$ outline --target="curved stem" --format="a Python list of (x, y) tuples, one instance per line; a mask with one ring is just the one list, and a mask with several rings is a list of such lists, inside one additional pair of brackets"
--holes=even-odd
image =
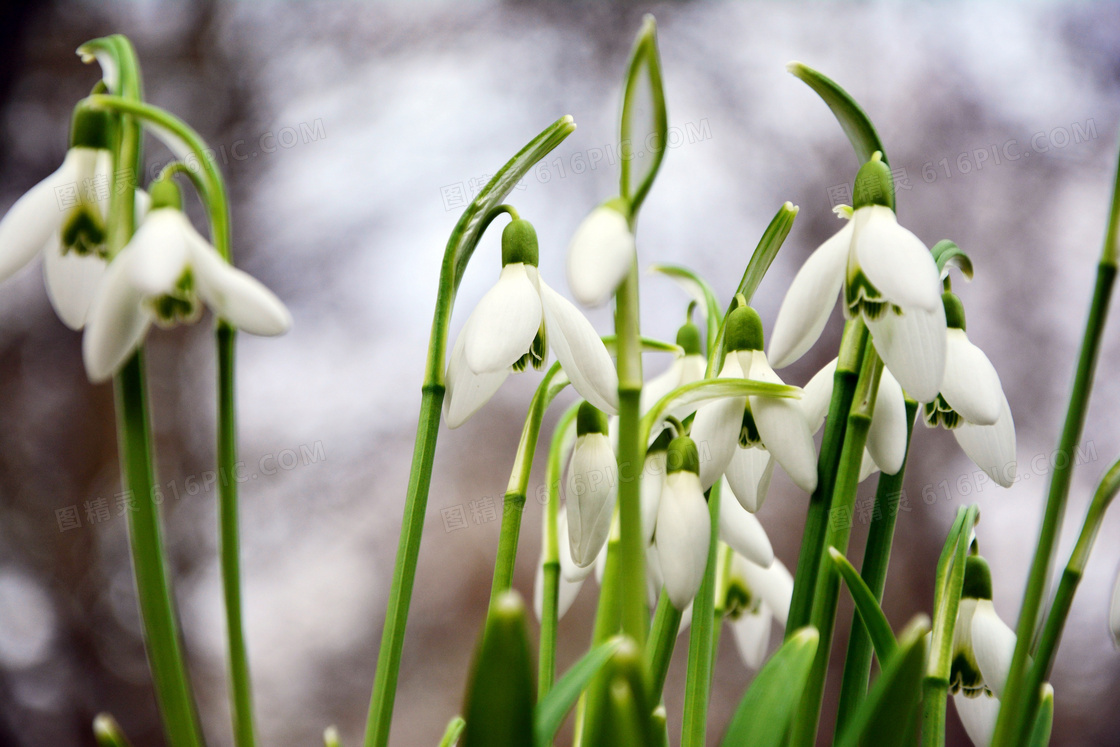
[[(511, 588), (519, 538), (521, 522), (532, 465), (544, 413), (554, 398), (567, 384), (567, 377), (562, 375), (560, 365), (557, 361), (550, 369), (541, 381), (530, 403), (504, 500), (503, 515), (491, 591), (491, 606), (499, 595)], [(553, 385), (559, 375), (563, 380), (559, 384)]]

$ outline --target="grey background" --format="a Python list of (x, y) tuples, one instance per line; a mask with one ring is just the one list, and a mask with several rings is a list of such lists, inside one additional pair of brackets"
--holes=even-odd
[[(568, 112), (580, 127), (511, 199), (541, 235), (541, 272), (563, 291), (564, 248), (582, 216), (617, 189), (617, 170), (602, 161), (578, 174), (574, 165), (614, 142), (620, 79), (642, 12), (657, 14), (671, 124), (697, 136), (670, 150), (639, 227), (640, 261), (685, 263), (710, 278), (725, 302), (766, 222), (785, 199), (802, 207), (793, 233), (755, 299), (768, 329), (796, 267), (837, 226), (828, 189), (850, 182), (857, 164), (825, 106), (783, 67), (797, 58), (839, 80), (864, 104), (911, 189), (899, 191), (899, 219), (929, 244), (952, 237), (974, 257), (978, 279), (957, 287), (969, 310), (969, 334), (999, 369), (1018, 427), (1020, 481), (1008, 491), (981, 482), (949, 434), (918, 427), (884, 606), (896, 627), (930, 606), (935, 557), (957, 507), (975, 499), (983, 508), (979, 537), (996, 577), (995, 605), (1010, 623), (1017, 611), (1106, 216), (1118, 123), (1120, 13), (1114, 5), (918, 4), (553, 4), (137, 3), (13, 3), (6, 6), (0, 57), (0, 211), (57, 166), (65, 152), (70, 109), (97, 79), (72, 53), (82, 41), (117, 30), (131, 36), (140, 52), (149, 100), (187, 118), (217, 149), (231, 186), (237, 262), (276, 290), (295, 314), (295, 328), (283, 339), (240, 338), (240, 441), (249, 479), (242, 487), (247, 625), (262, 744), (316, 744), (323, 726), (338, 723), (347, 745), (360, 742), (395, 549), (440, 256), (457, 215), (455, 186), (468, 193), (546, 124)], [(38, 268), (30, 268), (0, 291), (0, 743), (47, 745), (92, 744), (88, 723), (101, 710), (113, 711), (137, 745), (162, 743), (141, 643), (118, 491), (111, 390), (89, 385), (80, 364), (80, 336), (66, 330), (49, 309)], [(433, 745), (458, 707), (471, 650), (483, 616), (500, 522), (481, 515), (465, 529), (447, 532), (440, 511), (501, 495), (536, 374), (512, 378), (487, 408), (460, 430), (441, 433), (393, 735), (395, 745)], [(210, 744), (230, 744), (213, 489), (214, 370), (209, 323), (150, 336), (150, 369), (168, 542), (195, 686)], [(1120, 553), (1120, 517), (1106, 524), (1074, 606), (1055, 670), (1055, 746), (1117, 743), (1120, 661), (1107, 636), (1107, 606)], [(1107, 335), (1063, 537), (1068, 549), (1093, 487), (1119, 448), (1116, 335)], [(760, 515), (786, 565), (795, 564), (806, 499), (780, 474)], [(710, 742), (714, 744), (751, 676), (724, 635), (711, 708)], [(644, 276), (643, 330), (671, 338), (687, 298), (666, 280)], [(497, 274), (497, 238), (488, 235), (464, 280), (452, 333)], [(589, 638), (595, 593), (591, 582), (561, 624), (560, 666), (573, 662)], [(539, 543), (540, 504), (529, 501), (515, 586), (529, 596)], [(820, 345), (782, 375), (801, 384), (836, 351), (839, 323), (835, 317)], [(666, 687), (671, 730), (679, 729), (684, 641)], [(113, 515), (91, 524), (83, 503), (104, 497)], [(83, 526), (60, 532), (56, 510), (78, 509)], [(843, 599), (838, 640), (845, 640), (851, 605)], [(588, 313), (603, 333), (611, 326), (605, 309)], [(950, 714), (950, 744), (968, 743)], [(857, 521), (852, 552), (857, 558), (866, 528)], [(162, 165), (168, 154), (153, 144), (148, 163)]]

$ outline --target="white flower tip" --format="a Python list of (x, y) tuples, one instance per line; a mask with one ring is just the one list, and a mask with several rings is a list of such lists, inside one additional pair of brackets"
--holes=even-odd
[(577, 229), (569, 245), (567, 268), (569, 285), (575, 298), (585, 306), (598, 306), (607, 302), (625, 278), (632, 264), (635, 250), (634, 240), (625, 216), (616, 209), (600, 205), (588, 215)]

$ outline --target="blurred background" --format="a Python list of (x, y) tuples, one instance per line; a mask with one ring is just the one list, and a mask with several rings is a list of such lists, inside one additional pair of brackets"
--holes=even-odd
[[(557, 4), (532, 2), (386, 5), (332, 2), (9, 2), (0, 11), (0, 213), (58, 165), (65, 154), (70, 110), (99, 77), (73, 53), (87, 39), (122, 31), (139, 49), (149, 100), (184, 117), (210, 142), (232, 188), (236, 261), (275, 290), (295, 314), (294, 329), (279, 340), (241, 336), (239, 367), (246, 620), (262, 745), (317, 745), (324, 726), (338, 724), (346, 745), (360, 742), (401, 516), (438, 269), (446, 237), (470, 198), (508, 157), (559, 115), (573, 114), (580, 128), (509, 197), (541, 235), (541, 273), (565, 293), (564, 248), (583, 215), (617, 190), (617, 108), (627, 52), (644, 11), (657, 15), (673, 137), (639, 227), (639, 261), (684, 263), (709, 278), (726, 303), (760, 234), (783, 200), (802, 208), (794, 230), (755, 299), (768, 330), (794, 271), (838, 225), (832, 214), (858, 166), (828, 109), (783, 67), (799, 58), (842, 82), (872, 115), (897, 170), (899, 219), (929, 244), (951, 237), (973, 256), (977, 280), (956, 285), (969, 310), (969, 334), (999, 369), (1018, 427), (1019, 481), (1007, 491), (984, 480), (946, 432), (917, 427), (884, 605), (896, 628), (930, 606), (936, 556), (957, 507), (976, 500), (983, 506), (979, 537), (995, 574), (995, 605), (1010, 623), (1019, 605), (1106, 217), (1120, 114), (1120, 7), (1102, 4)], [(81, 367), (80, 336), (65, 329), (49, 308), (37, 262), (0, 289), (0, 744), (90, 746), (93, 715), (111, 710), (138, 746), (163, 744), (143, 651), (122, 517), (110, 386), (90, 386)], [(456, 711), (488, 595), (503, 493), (527, 403), (539, 374), (517, 376), (465, 427), (441, 433), (393, 730), (394, 745), (433, 745)], [(213, 480), (215, 388), (210, 325), (151, 334), (149, 361), (166, 534), (192, 673), (209, 744), (230, 745)], [(1073, 609), (1053, 676), (1056, 698), (1055, 745), (1115, 745), (1120, 724), (1120, 660), (1106, 630), (1108, 602), (1120, 554), (1120, 515), (1109, 516)], [(1116, 313), (1103, 351), (1059, 557), (1063, 564), (1096, 481), (1120, 449), (1120, 338)], [(760, 516), (782, 561), (794, 567), (807, 500), (779, 473)], [(709, 742), (714, 745), (751, 677), (725, 634), (715, 679)], [(666, 279), (644, 275), (642, 331), (670, 339), (683, 317), (687, 297)], [(484, 238), (458, 298), (452, 334), (498, 274), (497, 233)], [(590, 582), (561, 624), (560, 666), (571, 664), (589, 639), (597, 587)], [(528, 501), (515, 586), (531, 595), (542, 506)], [(782, 375), (800, 385), (836, 352), (840, 322), (835, 316), (820, 344)], [(685, 660), (681, 641), (666, 690), (671, 730), (678, 730)], [(852, 553), (858, 558), (869, 517), (857, 512)], [(152, 142), (145, 181), (170, 158)], [(852, 607), (844, 594), (837, 641), (845, 641)], [(588, 312), (603, 333), (611, 329), (608, 310)], [(968, 744), (952, 714), (950, 744)], [(669, 360), (650, 355), (646, 370), (657, 374)], [(539, 458), (529, 494), (543, 482)]]

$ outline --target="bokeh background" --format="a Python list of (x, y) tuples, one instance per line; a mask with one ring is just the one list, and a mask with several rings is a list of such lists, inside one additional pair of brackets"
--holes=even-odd
[[(555, 4), (534, 2), (382, 5), (334, 2), (9, 2), (0, 11), (0, 211), (56, 167), (65, 153), (70, 109), (98, 77), (72, 53), (86, 39), (114, 32), (129, 34), (140, 51), (149, 100), (187, 118), (213, 145), (232, 189), (237, 262), (275, 289), (295, 314), (295, 328), (279, 340), (241, 337), (239, 367), (245, 594), (251, 659), (263, 745), (315, 745), (324, 726), (337, 723), (347, 744), (360, 743), (400, 521), (439, 261), (448, 234), (469, 197), (519, 147), (560, 114), (573, 114), (580, 127), (510, 198), (541, 235), (541, 272), (563, 290), (564, 246), (583, 215), (617, 190), (617, 107), (627, 50), (644, 11), (657, 13), (671, 123), (680, 133), (646, 205), (639, 231), (640, 261), (685, 263), (709, 277), (726, 302), (759, 235), (783, 200), (801, 206), (798, 223), (755, 300), (768, 328), (796, 267), (838, 224), (830, 211), (856, 170), (848, 145), (823, 103), (783, 69), (797, 58), (841, 81), (869, 110), (900, 174), (899, 218), (929, 244), (951, 237), (974, 257), (978, 277), (958, 290), (969, 310), (969, 333), (999, 369), (1018, 427), (1020, 480), (1008, 491), (983, 481), (946, 432), (917, 428), (884, 606), (896, 627), (930, 606), (935, 557), (957, 507), (974, 500), (982, 505), (981, 543), (996, 576), (995, 604), (1009, 622), (1018, 609), (1106, 216), (1120, 113), (1120, 7), (1104, 4)], [(138, 746), (163, 744), (146, 667), (121, 515), (111, 390), (86, 382), (79, 341), (51, 312), (36, 265), (0, 289), (0, 745), (91, 745), (90, 721), (99, 710), (113, 711)], [(486, 499), (499, 506), (535, 373), (513, 378), (478, 416), (440, 441), (393, 731), (394, 745), (432, 745), (459, 707), (469, 657), (483, 618), (499, 525)], [(151, 335), (149, 356), (166, 534), (195, 688), (211, 745), (230, 745), (213, 484), (215, 389), (210, 327), (205, 323)], [(1120, 554), (1120, 516), (1111, 516), (1086, 573), (1055, 668), (1055, 745), (1115, 745), (1120, 739), (1120, 658), (1107, 635), (1107, 606)], [(1069, 548), (1095, 482), (1120, 449), (1120, 346), (1113, 312), (1076, 474), (1062, 548)], [(780, 474), (760, 515), (782, 560), (794, 566), (807, 499)], [(714, 745), (751, 676), (724, 635), (711, 708), (710, 742)], [(643, 276), (643, 331), (671, 338), (688, 300), (670, 281)], [(497, 235), (484, 238), (459, 296), (452, 333), (498, 273)], [(590, 582), (561, 626), (560, 666), (573, 662), (589, 638), (596, 588)], [(538, 552), (541, 505), (528, 502), (515, 586), (529, 596)], [(817, 348), (783, 374), (801, 384), (835, 352), (840, 324), (836, 317)], [(680, 726), (683, 643), (666, 687), (671, 724)], [(147, 153), (154, 172), (169, 156), (154, 142)], [(607, 310), (587, 312), (600, 331), (610, 330)], [(851, 610), (844, 599), (838, 640), (844, 641)], [(855, 526), (854, 557), (866, 532), (866, 514)], [(950, 744), (968, 744), (951, 714)], [(646, 368), (655, 374), (668, 360), (651, 355)], [(448, 530), (457, 510), (467, 526)]]

